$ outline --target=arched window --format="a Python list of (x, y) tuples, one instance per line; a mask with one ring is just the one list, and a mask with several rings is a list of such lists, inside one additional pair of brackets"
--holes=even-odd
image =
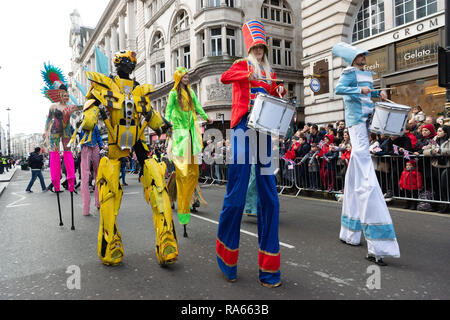
[(164, 39), (162, 34), (159, 30), (154, 36), (153, 38), (152, 45), (152, 50), (155, 50), (163, 48), (164, 44)]
[(437, 0), (395, 0), (394, 6), (395, 20), (395, 26), (399, 26), (413, 21), (424, 17), (437, 12)]
[(291, 11), (288, 7), (284, 0), (264, 0), (263, 4), (261, 8), (261, 18), (269, 20), (276, 22), (288, 24), (292, 24), (292, 16)]
[(356, 18), (354, 27), (352, 41), (358, 41), (370, 37), (384, 31), (385, 29), (385, 15), (384, 0), (364, 0)]
[(189, 17), (186, 11), (185, 10), (181, 10), (177, 15), (174, 22), (173, 28), (173, 32), (174, 34), (178, 32), (189, 28)]

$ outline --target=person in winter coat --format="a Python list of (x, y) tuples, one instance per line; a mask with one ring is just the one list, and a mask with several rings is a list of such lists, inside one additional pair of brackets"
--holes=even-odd
[(352, 148), (350, 143), (348, 143), (346, 147), (346, 151), (342, 154), (341, 158), (344, 162), (347, 168), (349, 163), (351, 155), (351, 148)]
[(332, 172), (332, 163), (330, 163), (330, 159), (327, 159), (331, 156), (335, 156), (327, 153), (331, 152), (330, 151), (330, 144), (334, 144), (334, 136), (332, 135), (325, 135), (323, 139), (324, 144), (323, 145), (319, 153), (316, 157), (317, 158), (322, 158), (320, 162), (321, 169), (320, 170), (320, 174), (321, 180), (325, 189), (329, 189), (330, 185), (329, 181), (330, 181), (328, 175), (333, 173)]
[(414, 108), (413, 106), (412, 112), (411, 119), (414, 119), (416, 123), (420, 123), (425, 121), (426, 116), (424, 112), (422, 110), (421, 106), (415, 106)]
[[(446, 126), (442, 126), (437, 129), (437, 134), (434, 138), (435, 144), (428, 148), (423, 151), (424, 156), (429, 157), (435, 157), (431, 159), (431, 165), (438, 170), (439, 174), (440, 182), (440, 200), (450, 202), (448, 189), (450, 184), (450, 127)], [(442, 213), (450, 213), (450, 207), (447, 203), (437, 212)]]
[(308, 172), (310, 184), (310, 187), (315, 190), (319, 189), (319, 179), (320, 165), (318, 160), (316, 156), (317, 156), (320, 152), (316, 143), (312, 143), (310, 152), (303, 157), (299, 164), (299, 165), (303, 167), (304, 165), (305, 169), (304, 170)]
[[(406, 166), (401, 175), (399, 182), (399, 187), (403, 194), (403, 190), (407, 198), (418, 198), (418, 192), (420, 192), (422, 188), (422, 176), (416, 167), (416, 163), (415, 160), (411, 160), (406, 162)], [(411, 209), (416, 210), (416, 204), (413, 200), (408, 200), (406, 204), (405, 209)]]
[(47, 190), (45, 182), (42, 174), (43, 162), (43, 157), (41, 153), (41, 149), (40, 147), (36, 147), (34, 152), (30, 153), (30, 155), (28, 161), (30, 168), (31, 168), (32, 176), (28, 185), (26, 189), (26, 192), (32, 193), (31, 188), (35, 182), (36, 178), (39, 178), (41, 184), (42, 192), (46, 192)]
[(405, 135), (409, 137), (411, 141), (411, 146), (412, 150), (414, 150), (418, 141), (418, 140), (415, 134), (414, 135), (414, 130), (412, 125), (411, 124), (407, 124), (405, 127), (404, 134)]
[(425, 149), (430, 149), (435, 143), (436, 142), (432, 139), (436, 136), (436, 132), (434, 126), (431, 124), (426, 124), (422, 126), (421, 134), (422, 136), (418, 141), (416, 145), (415, 151), (417, 151), (413, 154), (417, 155), (422, 154)]

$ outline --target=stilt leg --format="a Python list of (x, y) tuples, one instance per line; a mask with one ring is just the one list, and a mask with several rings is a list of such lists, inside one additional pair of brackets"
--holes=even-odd
[(57, 193), (56, 191), (57, 197), (58, 207), (60, 222), (60, 224), (58, 225), (63, 226), (61, 211), (60, 201), (59, 192), (60, 194), (59, 190)]
[(73, 192), (71, 192), (71, 213), (72, 223), (71, 230), (75, 230), (74, 223), (74, 214), (73, 199)]

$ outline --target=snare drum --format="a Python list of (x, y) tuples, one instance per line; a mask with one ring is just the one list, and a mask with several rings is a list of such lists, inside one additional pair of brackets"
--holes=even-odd
[(255, 130), (263, 133), (285, 137), (290, 127), (291, 122), (295, 112), (295, 105), (286, 100), (265, 94), (258, 94), (248, 118), (247, 126)]
[(375, 105), (374, 112), (369, 126), (369, 130), (374, 133), (378, 134), (382, 134), (390, 136), (402, 136), (411, 108), (407, 106), (393, 103), (381, 102), (376, 102)]

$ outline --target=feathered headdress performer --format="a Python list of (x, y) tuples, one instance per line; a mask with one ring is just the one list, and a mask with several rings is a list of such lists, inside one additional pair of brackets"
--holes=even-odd
[(61, 69), (49, 63), (44, 63), (44, 69), (40, 71), (46, 86), (41, 90), (45, 97), (49, 99), (52, 103), (57, 103), (61, 101), (61, 91), (67, 91), (67, 84), (66, 79)]

